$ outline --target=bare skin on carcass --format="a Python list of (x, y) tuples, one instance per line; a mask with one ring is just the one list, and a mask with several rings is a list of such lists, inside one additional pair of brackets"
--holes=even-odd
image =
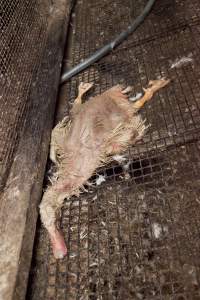
[(62, 258), (66, 255), (67, 250), (62, 233), (57, 229), (56, 222), (57, 215), (62, 205), (65, 198), (69, 198), (73, 195), (77, 195), (84, 190), (83, 185), (87, 184), (87, 180), (92, 176), (96, 168), (105, 164), (112, 155), (121, 153), (126, 150), (129, 145), (134, 145), (136, 141), (144, 135), (145, 129), (145, 122), (137, 112), (147, 101), (151, 99), (154, 93), (168, 84), (170, 80), (162, 79), (150, 81), (147, 89), (144, 89), (144, 96), (136, 102), (130, 102), (127, 95), (130, 91), (130, 87), (124, 89), (119, 85), (115, 86), (103, 93), (82, 104), (82, 95), (91, 88), (92, 84), (86, 83), (80, 84), (78, 96), (75, 101), (71, 112), (71, 116), (63, 119), (54, 129), (52, 133), (50, 156), (51, 160), (57, 164), (57, 172), (52, 180), (52, 184), (48, 187), (43, 196), (40, 208), (41, 219), (49, 234), (55, 258)]

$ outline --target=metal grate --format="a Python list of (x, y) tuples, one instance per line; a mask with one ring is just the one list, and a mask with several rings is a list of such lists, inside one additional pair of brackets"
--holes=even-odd
[(59, 80), (64, 47), (64, 41), (66, 34), (70, 11), (72, 6), (72, 0), (46, 0), (42, 1), (38, 0), (0, 0), (0, 241), (0, 269), (4, 271), (0, 273), (0, 298), (5, 300), (14, 299), (24, 299), (30, 266), (37, 216), (38, 201), (41, 195), (45, 164), (47, 156), (50, 133), (52, 126)]
[[(114, 162), (105, 168), (99, 169), (91, 179), (94, 183), (101, 174), (105, 180), (101, 185), (97, 185), (79, 199), (75, 198), (65, 204), (62, 211), (61, 225), (68, 247), (68, 255), (63, 261), (56, 261), (53, 257), (46, 233), (39, 223), (38, 228), (27, 299), (61, 299), (142, 299), (151, 300), (164, 299), (183, 300), (200, 299), (200, 265), (199, 261), (200, 245), (199, 217), (200, 209), (199, 171), (200, 163), (200, 144), (199, 140), (200, 118), (200, 68), (199, 64), (200, 28), (200, 8), (198, 0), (166, 0), (157, 2), (151, 14), (138, 31), (110, 55), (72, 79), (60, 89), (60, 103), (57, 120), (67, 113), (76, 94), (78, 85), (82, 80), (96, 83), (94, 89), (90, 94), (97, 94), (119, 82), (134, 85), (134, 94), (141, 92), (141, 88), (147, 84), (148, 80), (161, 76), (166, 76), (172, 80), (170, 85), (145, 106), (142, 113), (151, 125), (143, 140), (125, 154), (125, 159), (121, 164)], [(142, 8), (145, 1), (93, 1), (79, 0), (72, 16), (72, 22), (70, 44), (64, 62), (68, 67), (76, 64), (127, 26), (131, 20)], [(174, 67), (181, 58), (186, 58), (186, 63)]]
[[(66, 238), (68, 249), (68, 256), (62, 261), (57, 261), (53, 258), (46, 233), (40, 228), (38, 232), (34, 262), (31, 274), (32, 284), (31, 299), (120, 299), (124, 298), (129, 299), (199, 299), (200, 295), (199, 286), (200, 275), (199, 252), (200, 248), (199, 229), (199, 222), (200, 204), (198, 183), (200, 179), (199, 164), (200, 142), (190, 144), (157, 155), (162, 155), (163, 160), (168, 162), (164, 168), (160, 163), (160, 175), (155, 177), (154, 188), (137, 185), (137, 177), (130, 183), (124, 180), (116, 185), (109, 184), (91, 194), (67, 203), (63, 209), (61, 226)], [(143, 172), (145, 168), (141, 167), (137, 169)], [(152, 168), (156, 167), (152, 163)]]
[[(5, 183), (7, 174), (12, 163), (13, 153), (15, 150), (19, 136), (22, 122), (25, 118), (28, 103), (27, 101), (31, 85), (36, 71), (39, 65), (47, 36), (47, 22), (46, 11), (39, 1), (23, 1), (19, 0), (11, 1), (2, 1), (0, 3), (0, 53), (0, 100), (0, 110), (1, 114), (0, 121), (0, 169), (1, 178), (0, 187)], [(33, 45), (34, 40), (39, 42)]]

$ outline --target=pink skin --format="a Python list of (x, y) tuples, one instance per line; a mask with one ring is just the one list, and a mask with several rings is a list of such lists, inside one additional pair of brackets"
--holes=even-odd
[[(48, 228), (49, 236), (50, 236), (51, 244), (54, 256), (57, 259), (61, 259), (65, 257), (67, 253), (67, 248), (65, 244), (64, 238), (61, 232), (57, 229), (55, 225), (53, 226)], [(55, 189), (58, 193), (61, 192), (72, 189), (72, 185), (67, 182), (68, 183), (63, 183), (62, 181), (62, 183), (56, 186)], [(121, 149), (121, 146), (116, 143), (113, 143), (111, 146), (110, 150), (109, 148), (109, 153), (116, 154), (114, 153), (119, 153)]]
[[(60, 174), (66, 178), (60, 180), (49, 189), (45, 195), (44, 202), (41, 207), (41, 214), (44, 220), (43, 222), (49, 233), (54, 256), (57, 259), (61, 259), (68, 253), (62, 233), (57, 229), (55, 224), (56, 210), (61, 206), (64, 199), (67, 196), (75, 195), (75, 193), (93, 173), (94, 171), (101, 163), (98, 158), (103, 152), (108, 155), (120, 153), (126, 149), (126, 143), (121, 145), (120, 140), (117, 136), (110, 140), (110, 144), (106, 144), (108, 149), (103, 149), (102, 153), (99, 147), (104, 140), (105, 136), (108, 137), (112, 130), (116, 128), (119, 123), (123, 123), (127, 125), (133, 114), (139, 110), (153, 95), (154, 92), (166, 85), (170, 81), (161, 80), (150, 82), (152, 86), (146, 89), (144, 96), (132, 106), (128, 101), (124, 103), (129, 97), (125, 94), (131, 89), (129, 88), (123, 91), (120, 86), (116, 86), (102, 94), (102, 97), (97, 97), (93, 101), (90, 106), (86, 103), (81, 110), (77, 110), (75, 114), (71, 131), (65, 144), (61, 146), (64, 152), (68, 153), (68, 157), (65, 162), (65, 168)], [(136, 128), (132, 128), (134, 134), (138, 130), (138, 136), (142, 135), (144, 131), (144, 126), (141, 118), (141, 127), (139, 123), (138, 118), (136, 118)], [(125, 128), (124, 132), (125, 136), (125, 142), (129, 143), (130, 141), (135, 143), (137, 139), (133, 136), (133, 142), (130, 129)], [(110, 112), (111, 116), (110, 123), (104, 116), (106, 109)], [(76, 100), (76, 104), (81, 105), (81, 97)], [(100, 114), (100, 118), (96, 117)], [(98, 122), (100, 119), (100, 125)]]
[[(54, 225), (48, 228), (48, 230), (49, 236), (51, 241), (51, 245), (54, 257), (57, 259), (62, 259), (66, 256), (67, 252), (67, 248), (65, 244), (64, 238), (62, 232), (57, 229), (55, 225)], [(72, 184), (69, 184), (69, 182), (61, 182), (54, 187), (54, 189), (58, 194), (64, 191), (72, 189)], [(112, 154), (119, 153), (121, 149), (120, 145), (116, 144), (118, 143), (113, 143), (110, 147), (109, 151), (109, 155), (111, 152)]]
[(111, 146), (111, 150), (112, 149), (109, 154), (111, 153), (112, 154), (117, 154), (121, 152), (122, 151), (122, 147), (118, 144), (117, 143), (113, 143)]
[(57, 259), (61, 259), (65, 257), (67, 253), (67, 249), (65, 243), (64, 238), (61, 232), (59, 231), (54, 227), (53, 227), (48, 230), (51, 242), (51, 244), (54, 256)]

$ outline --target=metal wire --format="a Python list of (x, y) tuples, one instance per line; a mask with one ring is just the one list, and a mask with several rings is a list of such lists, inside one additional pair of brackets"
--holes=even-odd
[(131, 25), (128, 26), (127, 30), (124, 31), (119, 34), (116, 38), (100, 49), (98, 50), (93, 54), (78, 65), (72, 69), (68, 71), (64, 71), (64, 72), (61, 77), (61, 84), (65, 82), (75, 75), (82, 71), (91, 65), (99, 60), (110, 52), (112, 51), (119, 45), (131, 34), (139, 27), (151, 10), (155, 2), (155, 0), (149, 0), (147, 4), (142, 12)]
[[(63, 206), (61, 223), (68, 247), (68, 256), (62, 261), (55, 261), (48, 243), (48, 238), (39, 225), (39, 234), (34, 256), (28, 296), (30, 300), (49, 299), (143, 299), (162, 300), (169, 299), (200, 299), (199, 285), (200, 275), (199, 253), (200, 249), (199, 232), (200, 221), (199, 188), (200, 143), (199, 139), (200, 121), (199, 85), (200, 79), (199, 53), (200, 25), (200, 13), (198, 0), (175, 1), (165, 0), (156, 3), (149, 18), (132, 36), (109, 55), (74, 77), (61, 87), (61, 109), (59, 113), (60, 119), (67, 113), (75, 97), (80, 81), (94, 82), (95, 86), (89, 95), (96, 95), (117, 83), (134, 84), (133, 94), (136, 95), (149, 80), (162, 76), (170, 78), (171, 82), (167, 89), (162, 91), (141, 111), (150, 127), (143, 140), (125, 154), (125, 161), (120, 164), (115, 161), (108, 166), (97, 171), (91, 181), (95, 183), (100, 174), (106, 180), (101, 185), (97, 185), (79, 198), (74, 198)], [(114, 34), (129, 25), (131, 17), (130, 10), (136, 15), (144, 3), (140, 1), (119, 0), (115, 1), (84, 1), (79, 2), (73, 15), (71, 47), (66, 58), (69, 65), (74, 66), (89, 55), (100, 45), (111, 39)], [(171, 66), (183, 57), (191, 58), (189, 62), (177, 68)]]
[[(36, 0), (31, 3), (16, 0), (14, 1), (0, 1), (1, 12), (0, 21), (1, 19), (0, 28), (0, 98), (5, 100), (0, 102), (0, 110), (2, 114), (0, 120), (1, 143), (0, 144), (0, 188), (2, 187), (6, 179), (7, 174), (12, 163), (13, 153), (17, 145), (17, 141), (20, 133), (19, 130), (23, 117), (26, 113), (28, 104), (27, 102), (29, 90), (31, 85), (35, 70), (37, 70), (42, 53), (43, 45), (41, 40), (45, 41), (46, 35), (45, 27), (46, 25), (46, 18), (42, 14), (42, 9), (39, 4), (36, 6)], [(32, 40), (38, 40), (37, 47), (32, 51)], [(26, 26), (23, 24), (29, 24)]]

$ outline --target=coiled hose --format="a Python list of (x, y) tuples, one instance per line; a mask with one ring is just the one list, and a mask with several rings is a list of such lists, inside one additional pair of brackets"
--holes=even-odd
[(122, 32), (112, 41), (107, 44), (103, 47), (98, 50), (93, 54), (82, 62), (77, 65), (70, 70), (64, 71), (62, 75), (61, 76), (61, 84), (65, 82), (75, 75), (82, 71), (91, 65), (96, 62), (110, 52), (125, 40), (129, 35), (133, 33), (144, 20), (151, 10), (156, 0), (149, 0), (147, 4), (142, 12), (135, 20), (132, 24), (128, 26), (127, 30), (126, 30)]

